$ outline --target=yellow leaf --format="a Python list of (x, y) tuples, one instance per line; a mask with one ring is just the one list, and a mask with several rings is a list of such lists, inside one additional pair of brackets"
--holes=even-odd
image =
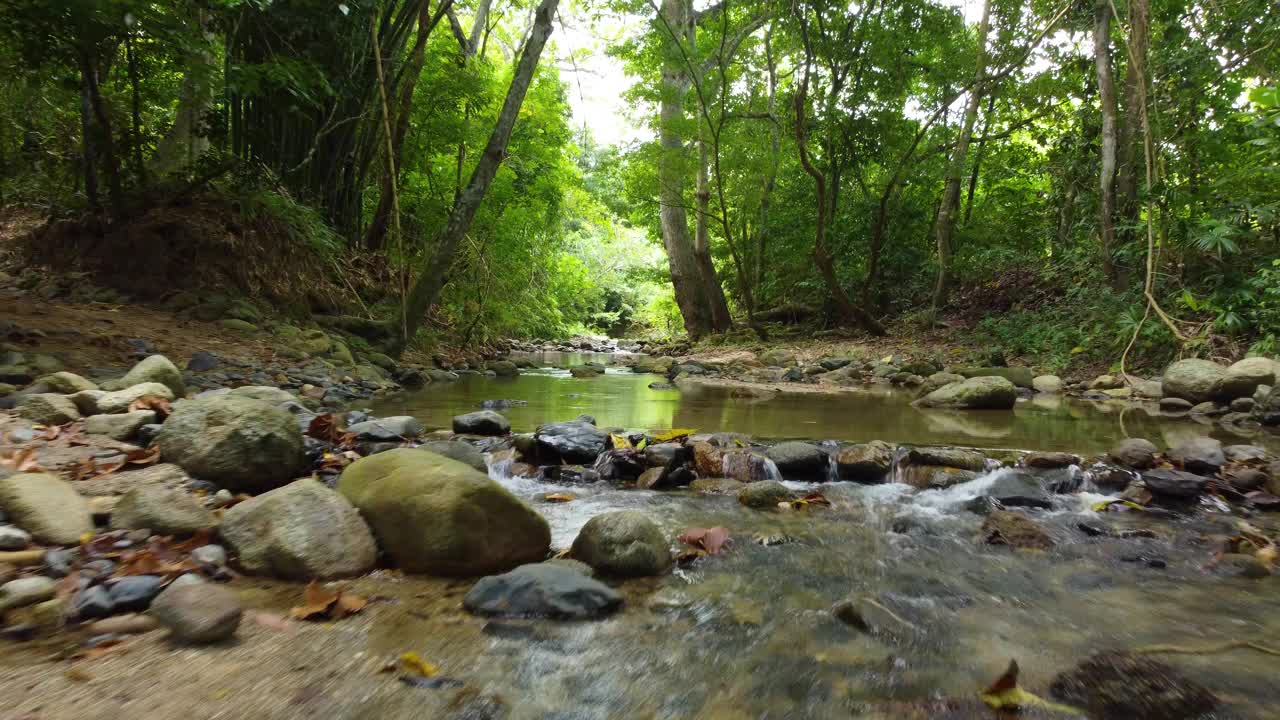
[(402, 671), (407, 674), (423, 677), (433, 677), (439, 673), (439, 667), (421, 658), (417, 653), (411, 652), (406, 652), (399, 657), (399, 664)]
[(1064, 713), (1079, 716), (1085, 714), (1077, 708), (1047, 701), (1034, 694), (1020, 688), (1017, 684), (1019, 668), (1015, 660), (1011, 660), (1007, 670), (988, 688), (977, 693), (980, 700), (994, 710), (1001, 711), (1016, 711), (1029, 708), (1038, 708), (1057, 713)]
[(614, 449), (627, 449), (631, 448), (631, 442), (626, 438), (616, 434), (610, 434), (611, 444)]
[(648, 443), (648, 439), (643, 437), (636, 446), (636, 450), (642, 450), (646, 448)]
[(1080, 354), (1086, 352), (1085, 348), (1081, 346), (1076, 346), (1071, 349), (1070, 353), (1073, 355)]
[(697, 431), (694, 429), (673, 429), (654, 436), (654, 442), (667, 442), (671, 441), (694, 434)]

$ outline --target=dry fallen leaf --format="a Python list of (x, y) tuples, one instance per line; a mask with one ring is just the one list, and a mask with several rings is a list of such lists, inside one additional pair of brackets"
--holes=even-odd
[(344, 593), (341, 588), (332, 591), (312, 580), (304, 592), (303, 605), (291, 609), (290, 614), (294, 619), (309, 620), (341, 619), (360, 612), (369, 603), (364, 597)]
[(791, 507), (798, 510), (811, 506), (830, 506), (831, 503), (822, 493), (814, 491), (803, 497), (790, 502)]
[(543, 496), (543, 500), (547, 502), (558, 503), (570, 502), (576, 499), (576, 496), (570, 493), (549, 493)]
[(332, 412), (315, 416), (309, 424), (305, 434), (316, 439), (331, 443), (338, 443), (342, 435), (337, 418)]
[(1047, 701), (1034, 694), (1024, 690), (1017, 685), (1019, 670), (1016, 660), (1011, 660), (1005, 672), (985, 690), (978, 692), (979, 699), (993, 710), (1015, 712), (1029, 708), (1038, 708), (1052, 712), (1079, 716), (1085, 714), (1076, 708)]
[(36, 449), (27, 447), (12, 452), (0, 454), (0, 466), (4, 466), (16, 472), (42, 472), (43, 468), (39, 465), (36, 454)]
[(689, 528), (676, 539), (680, 542), (702, 550), (709, 555), (714, 555), (720, 553), (730, 538), (730, 533), (726, 528), (717, 526), (709, 529), (705, 528)]
[(156, 413), (157, 419), (163, 421), (167, 416), (171, 414), (171, 406), (169, 400), (157, 395), (143, 395), (132, 402), (128, 407), (129, 411), (144, 410), (152, 410)]

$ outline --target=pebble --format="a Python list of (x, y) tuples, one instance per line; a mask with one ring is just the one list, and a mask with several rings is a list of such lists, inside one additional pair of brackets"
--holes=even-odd
[(52, 579), (42, 576), (34, 576), (11, 580), (0, 587), (0, 612), (52, 599), (56, 592), (56, 583)]
[(218, 507), (224, 507), (234, 503), (234, 495), (227, 489), (223, 488), (218, 490), (213, 496), (214, 504)]
[(78, 550), (74, 548), (64, 549), (55, 548), (47, 551), (44, 556), (44, 573), (54, 578), (61, 578), (67, 576), (71, 571), (72, 565), (78, 557)]
[(96, 635), (115, 634), (113, 635), (136, 634), (148, 632), (159, 627), (158, 622), (152, 617), (142, 614), (130, 613), (97, 620), (88, 626), (88, 631)]
[(224, 640), (232, 636), (238, 627), (242, 616), (242, 607), (236, 594), (221, 586), (203, 584), (167, 588), (152, 604), (150, 614), (164, 627), (170, 629), (170, 639), (181, 644), (209, 644)]
[(215, 568), (224, 566), (227, 561), (227, 552), (221, 545), (211, 544), (199, 547), (193, 550), (190, 555), (191, 559), (201, 565)]
[(9, 525), (0, 525), (0, 551), (13, 551), (25, 549), (31, 543), (31, 537), (29, 533), (15, 526)]

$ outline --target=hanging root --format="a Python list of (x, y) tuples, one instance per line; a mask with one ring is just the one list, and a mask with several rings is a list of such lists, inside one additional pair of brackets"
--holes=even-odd
[(1179, 654), (1202, 655), (1216, 654), (1239, 649), (1248, 649), (1274, 656), (1280, 656), (1280, 649), (1250, 641), (1228, 641), (1215, 644), (1200, 646), (1186, 646), (1171, 644), (1164, 644), (1145, 646), (1131, 650), (1131, 654), (1140, 655), (1163, 654)]

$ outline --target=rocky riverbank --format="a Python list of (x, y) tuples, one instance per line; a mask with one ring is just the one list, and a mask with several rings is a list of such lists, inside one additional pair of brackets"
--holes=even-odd
[[(1280, 490), (1280, 464), (1266, 448), (1200, 437), (1166, 449), (1133, 437), (1098, 458), (1059, 453), (798, 441), (763, 443), (742, 435), (600, 428), (590, 416), (544, 424), (533, 433), (513, 434), (503, 414), (486, 408), (452, 418), (451, 429), (426, 432), (415, 417), (372, 417), (331, 403), (348, 397), (307, 388), (286, 372), (283, 386), (216, 387), (190, 357), (185, 372), (164, 356), (151, 355), (114, 379), (91, 380), (62, 370), (34, 379), (0, 420), (0, 596), (4, 643), (72, 642), (71, 662), (83, 663), (137, 633), (159, 632), (162, 649), (260, 642), (258, 624), (291, 623), (277, 616), (278, 600), (254, 606), (253, 578), (299, 583), (352, 578), (373, 597), (395, 573), (458, 579), (451, 606), (477, 618), (589, 619), (630, 612), (644, 584), (724, 551), (718, 530), (672, 534), (653, 513), (632, 509), (595, 513), (566, 545), (556, 546), (540, 503), (574, 502), (571, 492), (519, 497), (495, 479), (587, 488), (602, 485), (714, 504), (731, 495), (743, 511), (792, 516), (842, 512), (831, 506), (829, 483), (897, 487), (918, 495), (966, 489), (962, 511), (981, 519), (971, 543), (1042, 552), (1095, 538), (1117, 543), (1149, 538), (1141, 562), (1158, 569), (1175, 549), (1159, 550), (1186, 520), (1218, 516), (1217, 530), (1202, 530), (1203, 561), (1227, 578), (1273, 583)], [(771, 365), (640, 358), (636, 370), (660, 372), (679, 384), (696, 377), (741, 373), (750, 378), (798, 375), (799, 385), (920, 381), (925, 403), (978, 409), (1009, 406), (1038, 382), (1029, 372), (943, 374), (938, 368), (835, 360), (808, 365), (770, 356)], [(1212, 402), (1263, 388), (1261, 373), (1244, 382), (1229, 368), (1210, 384), (1174, 365), (1162, 384), (1178, 393), (1185, 384)], [(873, 635), (894, 634), (895, 612), (855, 599), (837, 604), (833, 617)], [(1185, 717), (1213, 696), (1207, 689), (1189, 705), (1154, 705), (1158, 717)], [(1120, 701), (1090, 694), (1084, 682), (1061, 695), (1084, 707)], [(886, 532), (908, 536), (920, 530), (918, 518), (894, 518)], [(1098, 518), (1064, 526), (1049, 518), (1083, 508)], [(1141, 516), (1148, 524), (1140, 531), (1106, 521), (1109, 514)], [(511, 362), (490, 368), (496, 374), (520, 370)], [(781, 534), (761, 543), (787, 543)]]

